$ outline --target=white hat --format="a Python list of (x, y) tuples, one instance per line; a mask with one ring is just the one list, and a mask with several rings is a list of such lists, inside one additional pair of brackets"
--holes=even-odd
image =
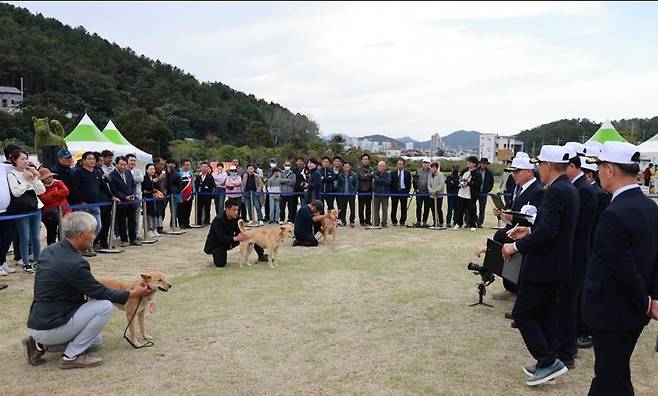
[[(602, 144), (595, 142), (589, 142), (584, 145), (587, 147), (587, 156), (586, 160), (581, 162), (581, 168), (595, 172), (599, 171), (598, 170), (598, 165), (591, 162), (594, 160), (600, 155), (601, 151)], [(597, 143), (595, 144), (587, 144), (589, 143)]]
[(521, 170), (532, 170), (536, 167), (531, 163), (529, 158), (527, 156), (525, 157), (521, 156), (521, 157), (516, 156), (512, 161), (512, 163), (509, 167), (505, 168), (505, 171), (512, 172), (512, 171)]
[(626, 142), (610, 141), (603, 144), (600, 154), (595, 158), (591, 158), (587, 160), (588, 162), (595, 163), (607, 162), (619, 164), (639, 164), (640, 154), (636, 145)]
[(569, 153), (566, 147), (555, 145), (543, 145), (540, 152), (539, 157), (529, 160), (533, 163), (545, 162), (558, 163), (568, 163), (569, 158)]
[(527, 153), (520, 151), (515, 154), (514, 158), (529, 158), (529, 155)]
[(583, 144), (576, 142), (568, 142), (563, 146), (568, 149), (570, 154), (570, 158), (572, 158), (579, 155), (580, 156), (585, 156), (587, 153), (587, 149)]
[(527, 220), (532, 224), (534, 224), (538, 211), (536, 207), (532, 205), (528, 204), (524, 205), (523, 205), (520, 211), (520, 213), (522, 213), (528, 216), (530, 216)]

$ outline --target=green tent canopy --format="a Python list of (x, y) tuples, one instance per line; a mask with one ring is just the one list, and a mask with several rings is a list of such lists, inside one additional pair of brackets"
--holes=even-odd
[(597, 131), (587, 142), (594, 142), (603, 143), (609, 141), (614, 141), (627, 142), (627, 140), (622, 137), (614, 127), (610, 121), (605, 121)]
[(127, 139), (121, 134), (111, 120), (110, 120), (107, 125), (103, 131), (103, 133), (109, 140), (118, 145), (131, 145)]
[(68, 143), (80, 141), (85, 142), (110, 142), (110, 140), (104, 136), (101, 132), (96, 126), (87, 114), (85, 113), (83, 117), (76, 127), (63, 139)]
[(134, 154), (139, 162), (143, 165), (151, 163), (153, 159), (152, 155), (141, 150), (128, 141), (121, 133), (111, 120), (110, 120), (102, 132), (107, 139), (113, 143), (117, 147), (114, 151), (115, 156), (118, 155)]

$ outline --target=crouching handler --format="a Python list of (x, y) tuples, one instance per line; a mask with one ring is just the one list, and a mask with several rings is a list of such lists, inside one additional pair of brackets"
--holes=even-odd
[(319, 200), (312, 200), (309, 204), (299, 209), (295, 217), (294, 232), (295, 239), (292, 246), (304, 246), (311, 247), (318, 246), (318, 241), (315, 236), (321, 229), (321, 223), (323, 219), (328, 217), (328, 214), (322, 214), (323, 210), (323, 203)]
[[(246, 240), (245, 236), (240, 231), (238, 224), (240, 205), (240, 200), (231, 198), (226, 201), (224, 213), (217, 216), (213, 219), (204, 247), (205, 254), (212, 254), (214, 266), (223, 267), (227, 264), (227, 252), (233, 248), (239, 245), (241, 241)], [(268, 258), (262, 247), (258, 245), (254, 245), (254, 249), (258, 255), (258, 262), (267, 262)]]
[[(111, 317), (113, 309), (112, 303), (125, 304), (130, 297), (144, 297), (152, 292), (145, 285), (139, 285), (130, 291), (109, 289), (97, 282), (91, 273), (89, 264), (79, 253), (92, 248), (96, 233), (96, 219), (86, 212), (76, 212), (61, 220), (65, 239), (49, 246), (42, 252), (36, 273), (34, 287), (34, 299), (31, 307), (27, 324), (31, 337), (24, 338), (22, 342), (28, 363), (35, 366), (46, 362), (43, 356), (48, 349), (52, 352), (64, 352), (60, 362), (60, 369), (95, 367), (103, 363), (101, 358), (89, 356), (87, 352), (91, 349), (98, 349), (102, 344), (101, 331)], [(94, 300), (86, 302), (86, 295)]]

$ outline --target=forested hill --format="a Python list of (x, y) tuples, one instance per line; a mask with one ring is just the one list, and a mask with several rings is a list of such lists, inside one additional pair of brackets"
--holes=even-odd
[(200, 82), (191, 75), (176, 67), (137, 54), (129, 48), (123, 48), (87, 31), (82, 27), (72, 28), (52, 18), (32, 14), (26, 9), (0, 3), (0, 85), (20, 87), (20, 78), (24, 76), (25, 98), (22, 114), (14, 117), (0, 111), (0, 139), (14, 138), (29, 144), (33, 139), (31, 116), (54, 118), (60, 120), (67, 131), (71, 130), (86, 110), (100, 129), (111, 118), (128, 139), (136, 145), (155, 154), (165, 154), (172, 139), (192, 138), (203, 139), (210, 145), (230, 143), (237, 146), (245, 144), (269, 147), (286, 143), (301, 146), (318, 134), (318, 125), (304, 115), (292, 113), (281, 105), (268, 102), (235, 90), (219, 82)]

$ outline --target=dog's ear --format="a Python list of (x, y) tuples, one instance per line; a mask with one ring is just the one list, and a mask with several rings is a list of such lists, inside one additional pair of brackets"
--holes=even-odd
[(151, 280), (151, 275), (145, 273), (141, 273), (140, 276), (141, 279), (147, 282)]

